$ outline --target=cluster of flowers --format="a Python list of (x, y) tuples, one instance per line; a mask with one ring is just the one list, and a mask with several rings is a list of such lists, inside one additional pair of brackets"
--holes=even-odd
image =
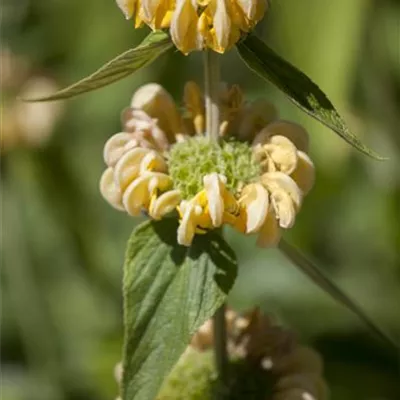
[(242, 32), (249, 32), (263, 16), (267, 8), (267, 0), (117, 0), (117, 3), (128, 19), (134, 19), (136, 27), (140, 27), (143, 22), (155, 29), (170, 28), (171, 37), (177, 48), (186, 54), (194, 50), (201, 50), (205, 48), (210, 48), (221, 53), (235, 44), (239, 39)]
[[(258, 244), (263, 247), (275, 246), (279, 241), (282, 228), (286, 229), (292, 227), (305, 195), (310, 191), (314, 181), (314, 166), (308, 155), (308, 136), (306, 131), (298, 125), (277, 119), (276, 111), (270, 103), (260, 100), (249, 103), (244, 102), (239, 88), (222, 85), (220, 97), (221, 121), (220, 129), (221, 141), (232, 145), (224, 148), (221, 144), (220, 160), (212, 161), (209, 153), (213, 145), (207, 148), (204, 133), (205, 118), (204, 101), (199, 87), (193, 81), (185, 85), (184, 104), (185, 112), (180, 114), (171, 96), (158, 84), (145, 85), (134, 94), (130, 107), (123, 114), (123, 131), (111, 137), (104, 147), (104, 159), (108, 167), (101, 178), (100, 189), (105, 199), (116, 208), (134, 216), (144, 211), (156, 221), (176, 209), (179, 214), (178, 243), (189, 247), (196, 233), (200, 234), (227, 224), (246, 234), (258, 233)], [(240, 144), (250, 155), (243, 164), (242, 154), (229, 162), (238, 163), (240, 170), (227, 169), (224, 163), (233, 156), (233, 149)], [(194, 178), (197, 185), (196, 194), (182, 189), (194, 170), (208, 172)], [(203, 143), (203, 147), (199, 154), (192, 153), (192, 148), (179, 159), (177, 149), (184, 148), (185, 144), (192, 146), (194, 142)], [(248, 177), (242, 175), (246, 168), (253, 172)], [(176, 174), (177, 165), (186, 173)]]
[[(322, 375), (323, 371), (323, 365), (321, 357), (313, 349), (298, 344), (294, 334), (273, 322), (271, 318), (261, 313), (258, 308), (241, 316), (232, 310), (228, 310), (225, 315), (227, 328), (227, 349), (230, 360), (243, 360), (252, 368), (254, 373), (257, 369), (264, 371), (265, 375), (269, 382), (268, 392), (272, 395), (267, 400), (284, 400), (288, 399), (311, 400), (323, 400), (327, 398), (327, 389)], [(208, 320), (193, 337), (190, 346), (201, 352), (212, 350), (214, 345), (213, 320)]]
[[(241, 316), (232, 310), (227, 310), (225, 317), (227, 329), (227, 352), (229, 360), (231, 375), (231, 380), (228, 384), (235, 394), (265, 391), (264, 397), (258, 396), (267, 400), (324, 400), (328, 398), (327, 389), (323, 376), (323, 363), (320, 355), (309, 347), (299, 344), (294, 334), (273, 322), (271, 318), (262, 314), (256, 309)], [(157, 399), (208, 398), (207, 394), (214, 374), (213, 359), (214, 333), (213, 320), (208, 320), (196, 333), (188, 346), (162, 387)], [(120, 383), (122, 379), (122, 365), (118, 364), (115, 371), (116, 379)], [(251, 379), (260, 379), (256, 385), (251, 385)], [(247, 371), (248, 379), (243, 379), (243, 371)]]

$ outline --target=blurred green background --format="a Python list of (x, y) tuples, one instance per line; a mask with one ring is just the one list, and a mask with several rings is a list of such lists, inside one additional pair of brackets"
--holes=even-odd
[[(112, 400), (118, 392), (113, 376), (114, 365), (120, 359), (122, 338), (121, 271), (126, 240), (137, 221), (115, 211), (104, 202), (98, 191), (98, 182), (103, 169), (102, 148), (107, 138), (120, 130), (119, 113), (129, 103), (131, 94), (141, 84), (152, 81), (160, 82), (180, 101), (184, 80), (202, 80), (201, 55), (187, 57), (171, 52), (135, 75), (104, 89), (61, 104), (29, 107), (16, 100), (17, 96), (68, 84), (86, 75), (119, 53), (137, 44), (148, 30), (137, 31), (126, 21), (113, 1), (82, 0), (2, 0), (2, 158), (2, 258), (1, 283), (2, 298), (1, 349), (2, 395), (4, 400)], [(400, 338), (400, 72), (399, 40), (400, 0), (277, 0), (272, 2), (268, 17), (256, 28), (271, 46), (307, 73), (323, 88), (346, 118), (353, 131), (378, 152), (390, 158), (388, 162), (375, 162), (359, 155), (334, 134), (302, 114), (280, 94), (245, 68), (233, 50), (224, 58), (223, 77), (227, 82), (241, 84), (248, 98), (266, 96), (277, 105), (283, 118), (297, 121), (307, 127), (311, 136), (311, 154), (317, 169), (317, 183), (305, 203), (296, 225), (287, 237), (313, 259), (382, 326), (395, 337)], [(231, 297), (231, 304), (240, 310), (258, 304), (297, 332), (301, 340), (312, 345), (322, 353), (333, 400), (400, 400), (399, 357), (369, 333), (356, 317), (335, 303), (276, 252), (256, 250), (254, 240), (230, 235), (240, 260), (240, 275)]]

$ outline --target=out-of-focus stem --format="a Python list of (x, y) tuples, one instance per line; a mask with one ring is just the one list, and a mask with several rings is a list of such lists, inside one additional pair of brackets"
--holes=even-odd
[(215, 393), (215, 400), (225, 400), (228, 390), (228, 367), (227, 344), (226, 319), (225, 316), (226, 306), (224, 303), (216, 312), (213, 318), (214, 334), (214, 344), (215, 358), (218, 374), (218, 379), (216, 388)]
[(204, 69), (205, 91), (206, 121), (206, 132), (208, 137), (217, 141), (219, 136), (219, 124), (220, 120), (219, 109), (219, 97), (220, 75), (220, 65), (219, 54), (211, 50), (204, 50)]

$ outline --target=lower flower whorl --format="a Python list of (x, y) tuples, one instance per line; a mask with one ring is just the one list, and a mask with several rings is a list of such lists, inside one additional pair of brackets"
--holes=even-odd
[[(101, 178), (100, 189), (106, 200), (114, 207), (135, 216), (143, 212), (157, 220), (176, 210), (180, 223), (178, 231), (178, 243), (189, 247), (196, 234), (202, 234), (227, 224), (244, 234), (258, 234), (257, 244), (263, 247), (275, 246), (279, 242), (282, 230), (291, 228), (301, 207), (304, 197), (313, 187), (315, 176), (314, 166), (308, 155), (308, 134), (302, 127), (292, 123), (278, 120), (264, 121), (264, 127), (259, 129), (260, 101), (253, 110), (251, 104), (242, 103), (242, 97), (237, 86), (234, 90), (221, 87), (221, 108), (223, 117), (221, 123), (221, 138), (219, 142), (213, 142), (199, 131), (204, 125), (205, 120), (202, 94), (196, 84), (190, 82), (185, 89), (185, 104), (188, 112), (179, 120), (176, 106), (169, 94), (155, 84), (148, 88), (141, 88), (133, 97), (133, 104), (143, 109), (131, 108), (123, 113), (124, 131), (111, 137), (104, 147), (104, 159), (108, 167)], [(264, 104), (272, 119), (276, 117), (270, 105)], [(162, 120), (163, 130), (158, 124)], [(145, 93), (142, 98), (137, 93)]]

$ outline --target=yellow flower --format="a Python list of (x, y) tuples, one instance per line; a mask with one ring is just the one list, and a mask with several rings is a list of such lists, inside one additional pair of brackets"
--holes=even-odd
[(280, 171), (290, 176), (297, 184), (304, 194), (307, 194), (311, 189), (314, 183), (315, 177), (315, 172), (313, 163), (307, 154), (308, 148), (308, 134), (302, 127), (296, 124), (284, 121), (275, 121), (264, 128), (254, 139), (253, 144), (255, 155), (265, 171)]
[(159, 192), (164, 192), (172, 187), (172, 180), (167, 174), (156, 172), (144, 172), (137, 178), (130, 183), (124, 192), (122, 200), (125, 209), (130, 215), (135, 216), (139, 215), (143, 208), (148, 209), (152, 208), (151, 203), (157, 200), (157, 196)]
[(103, 196), (113, 207), (134, 216), (143, 212), (153, 219), (157, 220), (174, 211), (179, 221), (177, 240), (181, 245), (190, 246), (196, 234), (203, 234), (227, 224), (244, 234), (257, 234), (257, 245), (264, 247), (277, 246), (283, 230), (293, 227), (304, 198), (313, 185), (315, 176), (314, 166), (308, 155), (308, 135), (301, 126), (276, 119), (276, 110), (269, 103), (259, 100), (253, 103), (245, 103), (239, 87), (222, 85), (220, 89), (221, 139), (220, 143), (210, 141), (204, 135), (205, 120), (204, 101), (200, 88), (194, 82), (189, 82), (184, 89), (184, 109), (182, 117), (169, 94), (159, 85), (149, 84), (139, 88), (132, 98), (131, 107), (124, 111), (122, 120), (124, 131), (112, 136), (107, 142), (104, 149), (104, 158), (107, 168), (100, 181), (100, 189)]
[(222, 53), (231, 47), (239, 40), (241, 33), (250, 31), (263, 16), (267, 8), (267, 0), (116, 0), (127, 18), (134, 18), (136, 27), (143, 21), (154, 29), (160, 29), (170, 27), (171, 36), (177, 48), (185, 54), (195, 50), (210, 48), (217, 52)]
[(178, 229), (178, 243), (187, 246), (191, 244), (195, 233), (206, 233), (208, 230), (218, 228), (224, 223), (234, 223), (237, 217), (239, 208), (235, 198), (225, 186), (226, 180), (225, 176), (214, 173), (204, 176), (203, 180), (204, 188), (192, 199), (188, 201), (183, 200), (179, 206), (179, 213), (181, 217), (181, 222)]

